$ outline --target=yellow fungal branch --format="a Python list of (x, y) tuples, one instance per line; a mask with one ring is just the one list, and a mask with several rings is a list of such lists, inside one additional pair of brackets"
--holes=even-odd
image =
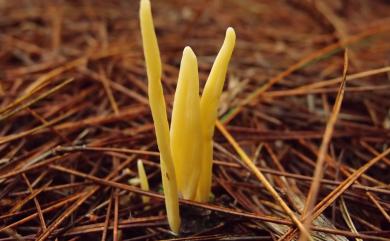
[(228, 66), (235, 44), (236, 35), (233, 28), (229, 27), (226, 32), (225, 40), (215, 60), (203, 91), (200, 103), (200, 111), (202, 131), (202, 153), (201, 174), (199, 179), (196, 200), (202, 202), (207, 202), (211, 191), (212, 175), (213, 145), (212, 137), (213, 138), (215, 123), (217, 119), (217, 113), (219, 102), (226, 76)]
[[(149, 191), (149, 185), (147, 177), (142, 160), (139, 159), (137, 162), (137, 166), (138, 174), (140, 182), (141, 188), (142, 190)], [(143, 203), (147, 203), (150, 201), (150, 197), (146, 196), (142, 196), (142, 199)]]
[(199, 85), (198, 68), (197, 59), (194, 53), (190, 47), (186, 47), (183, 52), (173, 106), (170, 134), (171, 134), (171, 149), (173, 157), (178, 186), (179, 191), (183, 198), (193, 200), (195, 199), (196, 192), (200, 171), (199, 165), (201, 157), (201, 135), (200, 108)]
[(180, 226), (180, 222), (177, 187), (175, 174), (170, 146), (170, 140), (168, 123), (165, 103), (161, 81), (161, 74), (162, 72), (160, 55), (152, 17), (150, 2), (149, 0), (141, 0), (140, 13), (140, 20), (142, 39), (148, 79), (148, 90), (149, 102), (154, 123), (157, 142), (160, 153), (160, 160), (163, 186), (165, 197), (165, 202), (169, 224), (172, 231), (178, 233)]

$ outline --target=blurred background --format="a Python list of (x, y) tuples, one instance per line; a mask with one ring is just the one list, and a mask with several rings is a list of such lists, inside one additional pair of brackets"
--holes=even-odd
[[(159, 161), (147, 96), (147, 86), (138, 17), (139, 0), (34, 1), (22, 0), (0, 0), (0, 200), (1, 240), (42, 240), (47, 237), (62, 240), (154, 240), (171, 238), (165, 219), (163, 202), (153, 199), (149, 209), (144, 210), (139, 195), (104, 184), (96, 185), (96, 180), (71, 171), (76, 171), (102, 179), (128, 184), (128, 180), (137, 177), (135, 159), (144, 159), (152, 191), (161, 192)], [(185, 46), (191, 46), (198, 58), (202, 89), (228, 26), (234, 27), (237, 35), (236, 47), (230, 64), (220, 109), (220, 119), (230, 133), (293, 209), (299, 214), (310, 186), (325, 126), (330, 115), (341, 80), (344, 66), (344, 49), (348, 48), (348, 71), (346, 92), (325, 163), (324, 174), (327, 184), (320, 190), (319, 201), (350, 175), (390, 145), (390, 2), (386, 0), (286, 0), (269, 1), (253, 0), (151, 0), (153, 15), (163, 63), (163, 84), (169, 113), (176, 84), (182, 52)], [(209, 208), (183, 210), (182, 238), (191, 239), (198, 235), (206, 239), (276, 239), (289, 229), (276, 221), (289, 219), (248, 169), (243, 168), (238, 155), (222, 135), (216, 130), (213, 192), (215, 197), (212, 204), (257, 215), (255, 219)], [(318, 240), (351, 240), (354, 236), (381, 240), (389, 233), (389, 159), (384, 159), (369, 169), (357, 183), (327, 208), (316, 225), (343, 230), (340, 237), (333, 232), (315, 233)], [(261, 221), (265, 215), (280, 218), (271, 224)], [(138, 154), (130, 150), (142, 150)]]

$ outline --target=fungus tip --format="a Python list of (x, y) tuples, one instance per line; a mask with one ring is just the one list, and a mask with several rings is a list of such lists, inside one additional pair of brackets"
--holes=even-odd
[(196, 56), (191, 47), (190, 46), (186, 46), (183, 51), (183, 56), (185, 55), (189, 56), (193, 58), (196, 58)]
[(226, 31), (226, 38), (229, 39), (235, 40), (236, 39), (236, 35), (234, 29), (235, 28), (229, 27), (228, 27)]

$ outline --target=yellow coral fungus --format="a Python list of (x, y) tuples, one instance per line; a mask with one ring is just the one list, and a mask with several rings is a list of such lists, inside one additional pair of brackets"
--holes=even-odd
[(202, 153), (201, 174), (199, 180), (196, 201), (207, 202), (211, 191), (212, 173), (213, 147), (213, 143), (212, 139), (214, 134), (215, 124), (217, 117), (217, 111), (220, 97), (222, 92), (228, 66), (235, 44), (236, 35), (233, 28), (229, 27), (226, 32), (225, 40), (216, 58), (208, 78), (201, 98), (200, 106), (202, 133)]
[[(147, 177), (142, 160), (138, 160), (137, 163), (138, 177), (139, 175), (140, 185), (142, 190), (149, 191), (149, 185)], [(150, 199), (150, 197), (146, 196), (142, 196), (142, 199), (143, 203), (148, 203)]]
[(225, 40), (215, 60), (201, 98), (199, 96), (199, 87), (198, 66), (196, 56), (190, 47), (184, 48), (179, 74), (173, 107), (171, 128), (169, 133), (166, 110), (161, 81), (161, 62), (157, 40), (155, 33), (149, 0), (141, 0), (140, 16), (142, 39), (148, 79), (148, 89), (149, 101), (153, 118), (160, 156), (162, 179), (169, 225), (174, 232), (178, 234), (180, 223), (178, 200), (178, 194), (187, 199), (208, 202), (211, 190), (213, 150), (213, 137), (219, 101), (225, 80), (228, 65), (234, 48), (236, 35), (232, 27), (227, 29)]
[(173, 232), (178, 233), (180, 226), (180, 222), (177, 187), (175, 174), (170, 146), (170, 140), (168, 123), (165, 103), (161, 81), (161, 63), (157, 39), (155, 33), (151, 11), (150, 0), (141, 0), (140, 13), (140, 20), (143, 46), (148, 78), (148, 90), (149, 102), (154, 123), (157, 141), (160, 153), (160, 160), (163, 186), (165, 197), (165, 203), (170, 227)]
[(199, 85), (198, 69), (197, 60), (195, 55), (190, 47), (186, 47), (183, 52), (179, 75), (174, 100), (171, 124), (171, 149), (173, 156), (175, 171), (177, 177), (178, 189), (183, 198), (194, 200), (200, 172), (199, 165), (201, 157), (201, 135), (200, 108)]

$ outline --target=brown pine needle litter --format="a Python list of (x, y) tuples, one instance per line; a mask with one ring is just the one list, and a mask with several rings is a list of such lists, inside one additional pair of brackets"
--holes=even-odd
[[(167, 221), (161, 179), (159, 156), (147, 94), (147, 82), (138, 17), (139, 2), (122, 0), (54, 1), (14, 1), (0, 1), (0, 240), (309, 240), (390, 240), (390, 187), (389, 182), (390, 148), (390, 5), (385, 1), (298, 1), (294, 0), (280, 1), (229, 0), (223, 1), (152, 1), (153, 15), (163, 66), (162, 82), (169, 116), (171, 112), (183, 48), (188, 44), (195, 50), (198, 61), (201, 93), (228, 26), (234, 27), (237, 37), (222, 96), (214, 139), (212, 198), (204, 203), (180, 199), (181, 228), (178, 235), (171, 233)], [(150, 191), (145, 190), (132, 180), (138, 179), (137, 162), (142, 159)]]

